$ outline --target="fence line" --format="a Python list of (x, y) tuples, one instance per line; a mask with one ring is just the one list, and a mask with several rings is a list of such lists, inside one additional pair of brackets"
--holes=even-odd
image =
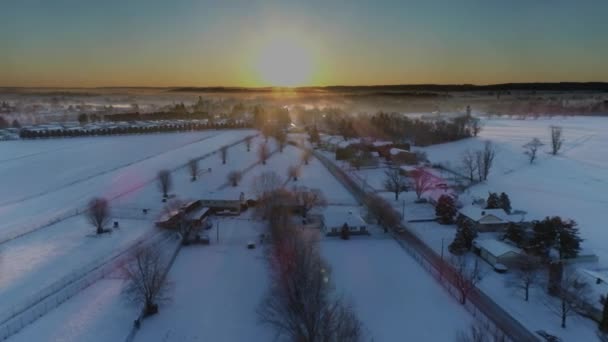
[(0, 340), (3, 340), (13, 335), (31, 323), (100, 279), (112, 273), (123, 265), (131, 256), (129, 252), (133, 249), (145, 245), (155, 245), (172, 238), (172, 234), (160, 231), (140, 239), (121, 251), (109, 258), (100, 262), (93, 263), (63, 278), (44, 289), (17, 307), (13, 307), (11, 311), (6, 311), (4, 316), (0, 325)]

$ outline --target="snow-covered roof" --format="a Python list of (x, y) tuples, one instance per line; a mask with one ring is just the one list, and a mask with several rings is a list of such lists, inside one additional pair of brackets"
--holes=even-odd
[(392, 155), (396, 155), (402, 153), (411, 153), (408, 151), (403, 149), (395, 148), (391, 148), (389, 151), (390, 154)]
[(601, 310), (602, 308), (600, 304), (600, 298), (608, 293), (608, 273), (599, 271), (595, 271), (587, 269), (582, 268), (578, 268), (576, 271), (587, 284), (591, 294), (588, 296), (592, 299), (589, 302), (597, 308)]
[(475, 240), (474, 243), (475, 246), (486, 251), (496, 257), (499, 257), (509, 253), (513, 253), (522, 254), (521, 249), (510, 245), (501, 241), (494, 239), (484, 239), (480, 240)]
[(221, 190), (216, 191), (212, 191), (206, 192), (201, 195), (201, 200), (239, 200), (242, 193), (246, 199), (246, 194), (238, 187), (228, 187)]
[(378, 147), (383, 146), (390, 145), (394, 144), (390, 141), (376, 141), (372, 143), (373, 146)]
[(324, 212), (323, 219), (326, 227), (332, 228), (333, 227), (341, 227), (346, 223), (350, 227), (354, 227), (365, 226), (366, 223), (359, 214), (357, 208), (351, 207), (328, 207)]
[[(509, 215), (502, 209), (486, 209), (473, 205), (469, 205), (464, 207), (459, 210), (460, 214), (461, 214), (476, 222), (482, 221), (485, 219), (490, 222), (484, 222), (487, 223), (494, 223), (496, 224), (510, 222)], [(492, 216), (496, 218), (492, 220)]]

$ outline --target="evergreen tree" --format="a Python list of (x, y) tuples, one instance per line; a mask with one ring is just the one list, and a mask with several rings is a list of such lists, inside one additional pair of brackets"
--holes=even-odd
[(534, 222), (534, 234), (531, 243), (531, 245), (538, 254), (542, 256), (548, 257), (551, 248), (557, 249), (560, 259), (567, 258), (572, 258), (577, 256), (580, 250), (580, 242), (583, 240), (580, 238), (576, 222), (572, 220), (563, 220), (557, 217), (548, 217), (541, 221)]
[(461, 230), (457, 230), (454, 240), (452, 242), (448, 247), (448, 249), (452, 254), (459, 255), (465, 254), (467, 250), (466, 245), (466, 243), (460, 231)]
[(599, 330), (605, 333), (608, 333), (608, 295), (604, 296), (602, 296), (601, 301), (603, 305), (603, 309), (602, 318), (599, 324)]
[(496, 209), (500, 208), (500, 201), (499, 196), (495, 193), (491, 192), (488, 197), (486, 201), (486, 209)]
[(472, 226), (471, 222), (469, 220), (463, 219), (464, 220), (459, 220), (458, 230), (457, 234), (458, 233), (461, 235), (464, 242), (464, 245), (467, 250), (471, 250), (474, 239), (478, 236), (476, 231)]
[(439, 223), (444, 224), (451, 224), (454, 222), (454, 218), (457, 212), (456, 207), (454, 200), (451, 196), (445, 195), (441, 195), (437, 203), (436, 208), (436, 215), (438, 218)]
[(499, 197), (499, 207), (503, 209), (506, 212), (510, 214), (511, 212), (511, 203), (509, 198), (507, 194), (503, 192), (502, 192)]
[(513, 242), (519, 247), (523, 247), (525, 243), (525, 239), (524, 230), (522, 226), (515, 223), (509, 223), (506, 230), (505, 234), (505, 238), (506, 238)]

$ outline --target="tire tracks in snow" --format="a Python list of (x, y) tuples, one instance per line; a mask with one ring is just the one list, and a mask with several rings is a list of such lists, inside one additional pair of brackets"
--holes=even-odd
[[(12, 230), (13, 236), (10, 232), (0, 238), (0, 245), (54, 225), (67, 219), (83, 214), (86, 210), (86, 206), (78, 206), (50, 219), (42, 223), (34, 224), (28, 228), (27, 225), (21, 229), (23, 230), (16, 229)], [(117, 199), (132, 193), (148, 185), (156, 180), (156, 176), (152, 178), (138, 183), (125, 190), (108, 198), (110, 202)], [(205, 159), (217, 153), (221, 148), (221, 147), (194, 158), (198, 161)], [(247, 137), (255, 137), (259, 134), (252, 134), (225, 146), (231, 147), (243, 143)], [(170, 169), (171, 173), (187, 166), (187, 162)], [(189, 145), (185, 143), (182, 147)], [(199, 141), (206, 140), (204, 139), (199, 139)], [(174, 151), (174, 149), (166, 152)]]
[(174, 151), (199, 142), (218, 136), (221, 133), (216, 133), (216, 134), (198, 139), (194, 141), (183, 144), (171, 149), (158, 153), (152, 154), (134, 161), (119, 165), (115, 167), (98, 172), (55, 187), (30, 195), (15, 199), (3, 202), (0, 202), (0, 208), (3, 207), (16, 204), (43, 196), (84, 182), (110, 173), (142, 162)]

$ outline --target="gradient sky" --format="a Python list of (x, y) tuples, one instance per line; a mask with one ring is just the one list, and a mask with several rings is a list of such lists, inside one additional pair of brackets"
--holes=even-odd
[(418, 83), (471, 83), (480, 84), (510, 82), (555, 81), (608, 81), (608, 0), (531, 0), (361, 1), (287, 1), (103, 0), (2, 0), (0, 4), (0, 86), (267, 86), (255, 73), (252, 62), (266, 38), (278, 34), (294, 37), (294, 41), (304, 46), (316, 62), (307, 85), (403, 84)]

